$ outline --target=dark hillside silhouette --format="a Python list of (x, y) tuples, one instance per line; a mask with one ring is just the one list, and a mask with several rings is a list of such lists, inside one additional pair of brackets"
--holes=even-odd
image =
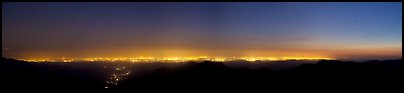
[[(245, 67), (227, 67), (224, 63), (207, 61), (198, 63), (196, 62), (189, 62), (180, 66), (168, 67), (162, 65), (162, 63), (156, 63), (156, 69), (149, 69), (140, 71), (129, 75), (127, 79), (120, 81), (118, 85), (111, 89), (136, 91), (151, 88), (168, 88), (197, 87), (213, 87), (217, 88), (225, 86), (239, 88), (244, 88), (265, 87), (268, 89), (276, 89), (283, 88), (287, 89), (296, 88), (304, 88), (308, 89), (313, 88), (336, 89), (340, 90), (357, 89), (361, 89), (372, 90), (377, 89), (389, 91), (398, 90), (402, 89), (403, 84), (403, 63), (401, 58), (396, 60), (391, 60), (379, 61), (375, 60), (361, 63), (353, 62), (348, 62), (336, 60), (322, 60), (315, 64), (304, 64), (293, 68), (282, 70), (273, 70), (265, 68), (253, 69)], [(68, 88), (79, 89), (104, 89), (105, 78), (110, 72), (103, 70), (103, 66), (108, 64), (102, 62), (88, 63), (84, 62), (72, 63), (32, 63), (9, 59), (2, 58), (1, 67), (3, 85), (7, 85), (7, 87), (28, 88), (59, 88), (64, 89)], [(143, 66), (149, 65), (149, 67), (154, 67), (150, 63)], [(138, 71), (134, 67), (133, 72)]]

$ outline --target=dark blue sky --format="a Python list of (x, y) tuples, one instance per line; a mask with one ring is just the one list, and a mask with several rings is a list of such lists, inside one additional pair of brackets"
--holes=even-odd
[(385, 3), (381, 2), (363, 3), (354, 2), (350, 3), (337, 2), (327, 3), (279, 3), (275, 2), (261, 3), (134, 3), (80, 3), (76, 2), (64, 3), (7, 3), (2, 3), (2, 40), (3, 56), (18, 58), (47, 57), (101, 57), (124, 56), (241, 56), (322, 56), (340, 58), (363, 58), (368, 59), (397, 58), (402, 56), (402, 8), (400, 2)]

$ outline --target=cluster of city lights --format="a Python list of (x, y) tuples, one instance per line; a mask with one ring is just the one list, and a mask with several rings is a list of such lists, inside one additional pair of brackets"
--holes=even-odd
[(127, 77), (130, 73), (130, 70), (125, 66), (119, 65), (115, 65), (117, 66), (104, 66), (104, 69), (108, 69), (113, 71), (111, 75), (109, 76), (105, 82), (106, 84), (104, 88), (112, 88), (118, 85), (119, 81), (121, 81), (127, 78)]
[(276, 61), (295, 60), (332, 60), (335, 58), (321, 57), (166, 57), (162, 58), (146, 57), (116, 57), (112, 58), (45, 58), (25, 59), (20, 59), (29, 62), (179, 62), (198, 61), (209, 61), (220, 62), (237, 61), (242, 60), (251, 62), (258, 61)]

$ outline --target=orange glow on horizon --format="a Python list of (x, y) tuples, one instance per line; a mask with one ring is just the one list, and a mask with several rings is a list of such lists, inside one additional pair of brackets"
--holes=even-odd
[(29, 62), (94, 62), (98, 61), (113, 62), (180, 62), (199, 61), (207, 61), (222, 62), (235, 61), (242, 60), (250, 62), (261, 61), (276, 61), (295, 60), (333, 60), (336, 58), (324, 57), (211, 57), (201, 56), (199, 57), (162, 57), (158, 58), (154, 57), (113, 57), (107, 58), (109, 57), (85, 58), (43, 58), (23, 59), (19, 59)]

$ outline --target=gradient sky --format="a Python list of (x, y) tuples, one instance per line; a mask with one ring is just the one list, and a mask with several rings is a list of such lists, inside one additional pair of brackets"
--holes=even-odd
[(402, 11), (401, 2), (393, 2), (385, 3), (381, 2), (363, 3), (354, 2), (348, 3), (339, 2), (325, 3), (279, 3), (275, 2), (261, 3), (144, 3), (95, 3), (76, 2), (64, 3), (18, 3), (2, 2), (2, 56), (16, 58), (51, 57), (119, 57), (142, 56), (168, 57), (203, 56), (221, 56), (225, 57), (236, 56), (312, 56), (357, 59), (379, 59), (402, 58)]

